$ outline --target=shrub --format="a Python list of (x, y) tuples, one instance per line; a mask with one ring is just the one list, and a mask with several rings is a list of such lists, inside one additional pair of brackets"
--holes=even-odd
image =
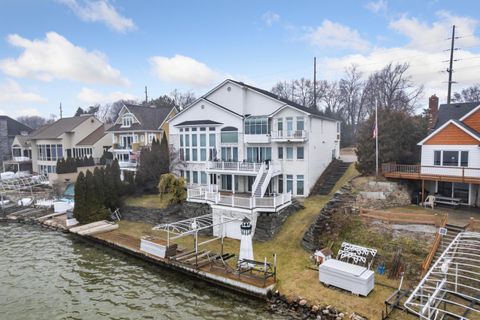
[(159, 185), (158, 183), (158, 188), (160, 192), (160, 195), (165, 196), (169, 196), (169, 204), (181, 203), (181, 202), (185, 201), (187, 196), (185, 180), (182, 178), (178, 178), (172, 174), (169, 173), (161, 175)]

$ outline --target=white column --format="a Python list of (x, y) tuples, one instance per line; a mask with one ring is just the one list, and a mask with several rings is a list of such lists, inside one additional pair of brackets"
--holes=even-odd
[(235, 176), (236, 175), (232, 174), (232, 193), (235, 194)]

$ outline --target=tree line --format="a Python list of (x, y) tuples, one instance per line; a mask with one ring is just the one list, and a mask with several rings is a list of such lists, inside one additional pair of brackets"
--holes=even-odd
[(77, 168), (79, 167), (94, 166), (95, 162), (92, 156), (88, 157), (84, 156), (83, 158), (79, 158), (67, 157), (66, 159), (62, 158), (57, 160), (56, 169), (56, 173), (60, 174), (77, 172)]

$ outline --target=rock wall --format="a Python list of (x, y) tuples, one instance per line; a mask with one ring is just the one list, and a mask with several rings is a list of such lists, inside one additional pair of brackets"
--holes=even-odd
[(407, 185), (389, 181), (382, 182), (369, 181), (361, 185), (357, 186), (357, 189), (361, 190), (356, 198), (357, 206), (360, 207), (374, 209), (383, 209), (391, 207), (396, 207), (409, 205), (411, 202), (411, 191)]
[(313, 251), (327, 246), (327, 243), (321, 243), (319, 237), (322, 233), (329, 232), (332, 228), (331, 223), (332, 215), (339, 210), (342, 210), (346, 213), (355, 213), (355, 196), (352, 192), (352, 188), (350, 184), (347, 184), (334, 194), (334, 196), (325, 205), (321, 210), (314, 222), (305, 233), (302, 240), (302, 246), (306, 249), (313, 252)]
[(291, 205), (283, 209), (277, 213), (259, 213), (257, 218), (256, 225), (255, 233), (253, 239), (261, 242), (271, 240), (278, 233), (280, 229), (287, 217), (300, 210), (304, 208), (304, 206), (296, 200), (294, 198)]
[(168, 223), (203, 215), (208, 214), (212, 212), (210, 206), (206, 204), (183, 202), (185, 203), (174, 205), (161, 209), (127, 206), (122, 207), (121, 212), (122, 219), (129, 220), (127, 221), (144, 222), (149, 223), (155, 225), (155, 224)]

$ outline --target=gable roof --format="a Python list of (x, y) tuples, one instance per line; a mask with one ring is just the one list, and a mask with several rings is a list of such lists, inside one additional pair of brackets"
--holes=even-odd
[(92, 146), (106, 135), (108, 134), (107, 130), (113, 125), (111, 124), (104, 124), (98, 128), (86, 137), (79, 142), (78, 141), (77, 145), (81, 145)]
[(216, 122), (211, 120), (193, 120), (191, 121), (185, 121), (177, 124), (174, 126), (182, 126), (199, 125), (218, 125), (223, 123)]
[(171, 107), (161, 106), (163, 107), (147, 106), (137, 105), (125, 103), (124, 105), (130, 113), (132, 113), (134, 116), (140, 123), (136, 123), (132, 124), (129, 128), (122, 127), (122, 124), (116, 124), (107, 130), (109, 131), (128, 131), (151, 130), (151, 131), (160, 130), (161, 126), (169, 114), (175, 107)]
[(11, 137), (13, 137), (17, 135), (20, 135), (22, 131), (25, 131), (29, 133), (33, 131), (33, 129), (22, 123), (7, 116), (2, 115), (1, 114), (0, 119), (5, 120), (7, 123), (7, 135)]
[(307, 113), (325, 120), (334, 121), (336, 122), (337, 120), (327, 117), (320, 111), (316, 109), (306, 107), (302, 105), (292, 101), (288, 99), (283, 98), (269, 91), (256, 87), (249, 85), (239, 81), (229, 79), (227, 80), (241, 86), (245, 86), (245, 87), (277, 100), (289, 105), (290, 106)]
[(64, 133), (73, 131), (77, 126), (95, 116), (91, 115), (83, 115), (81, 116), (62, 118), (58, 120), (51, 124), (42, 127), (36, 130), (29, 135), (31, 140), (42, 139), (56, 139)]
[(456, 126), (463, 131), (480, 142), (480, 133), (466, 125), (460, 121), (455, 119), (450, 119), (450, 120), (446, 122), (441, 126), (436, 129), (428, 135), (428, 136), (418, 143), (418, 145), (422, 145), (449, 125), (452, 124)]
[(437, 121), (434, 128), (433, 127), (434, 131), (442, 126), (450, 120), (461, 120), (464, 116), (468, 114), (480, 105), (480, 102), (469, 102), (467, 103), (458, 103), (444, 104), (440, 105), (437, 115)]
[(27, 135), (16, 135), (15, 138), (22, 147), (28, 147), (30, 144), (30, 137)]

